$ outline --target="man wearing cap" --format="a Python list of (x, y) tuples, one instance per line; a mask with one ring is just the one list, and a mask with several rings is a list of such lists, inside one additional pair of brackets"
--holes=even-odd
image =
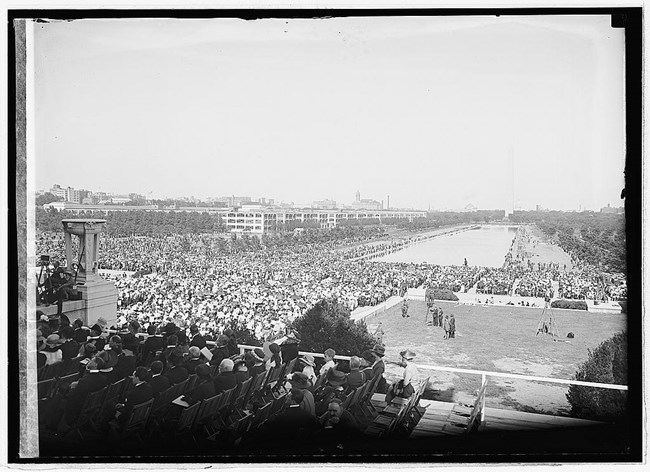
[(379, 376), (380, 378), (377, 384), (376, 392), (380, 393), (384, 393), (387, 388), (387, 383), (383, 375), (385, 371), (385, 364), (383, 360), (385, 353), (385, 347), (380, 344), (375, 344), (371, 352), (375, 358), (375, 360), (372, 365), (373, 378)]
[(386, 403), (389, 405), (394, 397), (410, 398), (418, 387), (419, 377), (419, 372), (416, 366), (412, 362), (415, 356), (414, 352), (408, 349), (399, 353), (401, 358), (398, 365), (404, 368), (403, 378), (389, 389), (386, 395)]
[(346, 399), (345, 388), (346, 382), (345, 373), (336, 369), (331, 369), (327, 372), (326, 379), (326, 384), (320, 387), (314, 392), (314, 396), (316, 407), (316, 414), (320, 416), (327, 410), (329, 402), (334, 398), (338, 398), (342, 401)]
[(215, 349), (212, 352), (213, 356), (210, 361), (210, 365), (220, 365), (222, 360), (230, 357), (227, 345), (228, 343), (228, 337), (222, 334), (217, 337)]
[(293, 389), (297, 389), (303, 392), (303, 397), (300, 403), (300, 408), (308, 413), (315, 418), (316, 416), (315, 401), (312, 392), (309, 390), (313, 384), (309, 380), (306, 375), (301, 372), (294, 373), (289, 381)]
[(219, 374), (214, 378), (214, 382), (215, 394), (218, 394), (224, 391), (234, 388), (237, 384), (237, 380), (235, 376), (233, 371), (234, 363), (231, 359), (227, 358), (223, 359), (219, 365)]
[(200, 350), (206, 347), (206, 341), (204, 337), (200, 332), (198, 326), (193, 323), (190, 327), (190, 335), (191, 339), (189, 344), (190, 348), (194, 346)]

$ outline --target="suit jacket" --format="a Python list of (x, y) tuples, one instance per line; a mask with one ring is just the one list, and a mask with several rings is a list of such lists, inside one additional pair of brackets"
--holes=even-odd
[(171, 385), (170, 381), (166, 376), (162, 375), (157, 375), (151, 378), (148, 382), (152, 390), (153, 397), (156, 397), (162, 392), (168, 389)]
[(215, 395), (227, 390), (234, 388), (237, 384), (237, 380), (233, 372), (223, 372), (214, 377)]
[(77, 357), (79, 350), (79, 343), (73, 339), (67, 341), (59, 346), (62, 352), (63, 360), (71, 359)]
[(184, 395), (185, 401), (191, 405), (198, 402), (216, 395), (215, 386), (213, 380), (209, 379), (201, 383), (195, 388), (190, 392)]
[(238, 371), (234, 373), (234, 374), (238, 384), (240, 384), (250, 378), (249, 373), (248, 371)]
[(76, 330), (75, 328), (73, 335), (73, 339), (79, 343), (85, 343), (90, 335), (90, 331), (86, 328), (77, 328)]
[(198, 359), (191, 359), (185, 362), (184, 365), (190, 375), (194, 373), (197, 366), (201, 364), (205, 364), (205, 360), (201, 360), (200, 358)]
[(133, 374), (135, 370), (136, 366), (136, 356), (127, 356), (124, 354), (119, 354), (117, 362), (109, 376), (109, 381), (112, 383), (116, 382)]
[(120, 422), (126, 421), (134, 406), (147, 401), (153, 398), (151, 386), (147, 382), (143, 382), (128, 391), (124, 403), (124, 407), (122, 410), (122, 414), (120, 417)]
[(366, 379), (364, 373), (358, 370), (352, 370), (346, 377), (347, 385), (349, 390), (353, 390), (364, 384)]
[(249, 369), (249, 377), (253, 377), (258, 374), (266, 372), (266, 369), (264, 363), (263, 363), (259, 365), (255, 365), (250, 368)]
[(79, 416), (85, 400), (89, 394), (100, 390), (107, 386), (108, 382), (105, 376), (98, 372), (88, 372), (85, 376), (81, 378), (74, 389), (70, 393), (66, 406), (65, 417), (68, 424), (73, 424)]
[(167, 370), (165, 375), (169, 380), (172, 385), (180, 383), (189, 378), (189, 374), (186, 368), (182, 366), (174, 366)]
[(153, 336), (149, 336), (145, 341), (143, 345), (142, 351), (142, 355), (143, 363), (147, 358), (150, 353), (154, 353), (160, 350), (164, 347), (163, 340), (162, 336), (155, 335)]
[(226, 346), (222, 346), (224, 347), (219, 347), (214, 349), (212, 352), (213, 356), (211, 360), (210, 361), (210, 365), (219, 365), (223, 359), (229, 358), (230, 356), (228, 349)]
[(291, 405), (274, 418), (268, 421), (265, 428), (268, 437), (267, 441), (276, 441), (285, 444), (289, 441), (305, 442), (310, 440), (315, 432), (319, 429), (319, 424), (316, 417), (300, 407), (299, 405)]
[(189, 345), (190, 347), (195, 346), (199, 348), (199, 349), (203, 349), (206, 345), (206, 341), (202, 334), (199, 333), (193, 337), (192, 338)]

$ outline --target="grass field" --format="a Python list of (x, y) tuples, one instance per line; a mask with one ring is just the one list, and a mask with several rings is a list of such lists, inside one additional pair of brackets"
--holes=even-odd
[[(511, 306), (475, 306), (457, 305), (452, 302), (436, 302), (448, 314), (453, 313), (456, 319), (456, 338), (444, 340), (442, 328), (426, 326), (424, 320), (426, 306), (424, 302), (410, 300), (409, 318), (402, 318), (399, 305), (366, 320), (371, 333), (380, 321), (385, 334), (386, 356), (387, 360), (397, 360), (399, 351), (408, 348), (414, 350), (417, 355), (415, 362), (421, 364), (514, 373), (565, 379), (572, 379), (577, 369), (588, 357), (588, 350), (596, 348), (600, 343), (626, 327), (626, 315), (599, 314), (573, 310), (554, 310), (560, 335), (564, 340), (568, 332), (573, 332), (576, 337), (568, 342), (554, 342), (549, 335), (534, 336), (543, 309)], [(568, 386), (537, 382), (496, 378), (491, 377), (488, 385), (486, 405), (491, 407), (508, 408), (524, 411), (566, 414), (570, 407), (565, 397)], [(480, 376), (421, 370), (425, 377), (431, 375), (428, 397), (444, 401), (470, 400), (480, 384)], [(386, 375), (391, 382), (401, 375), (400, 367), (388, 365)]]

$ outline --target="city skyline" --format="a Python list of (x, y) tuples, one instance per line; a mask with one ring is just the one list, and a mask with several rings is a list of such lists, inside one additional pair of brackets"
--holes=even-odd
[(324, 20), (86, 20), (34, 24), (35, 188), (46, 188), (54, 182), (107, 192), (138, 193), (154, 198), (191, 196), (201, 199), (223, 195), (263, 195), (276, 200), (304, 204), (328, 198), (345, 204), (354, 200), (354, 192), (379, 201), (391, 194), (391, 208), (462, 208), (471, 203), (481, 209), (546, 208), (565, 210), (623, 205), (624, 130), (623, 31), (609, 26), (609, 16), (588, 17), (336, 18)]

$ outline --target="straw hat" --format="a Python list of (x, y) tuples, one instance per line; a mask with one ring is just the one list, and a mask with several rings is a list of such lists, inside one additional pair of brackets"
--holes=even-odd
[(300, 361), (312, 367), (315, 367), (315, 361), (313, 356), (308, 354), (301, 357), (300, 356)]
[(407, 360), (411, 360), (417, 355), (412, 351), (407, 349), (407, 350), (402, 351), (400, 352), (400, 356)]

